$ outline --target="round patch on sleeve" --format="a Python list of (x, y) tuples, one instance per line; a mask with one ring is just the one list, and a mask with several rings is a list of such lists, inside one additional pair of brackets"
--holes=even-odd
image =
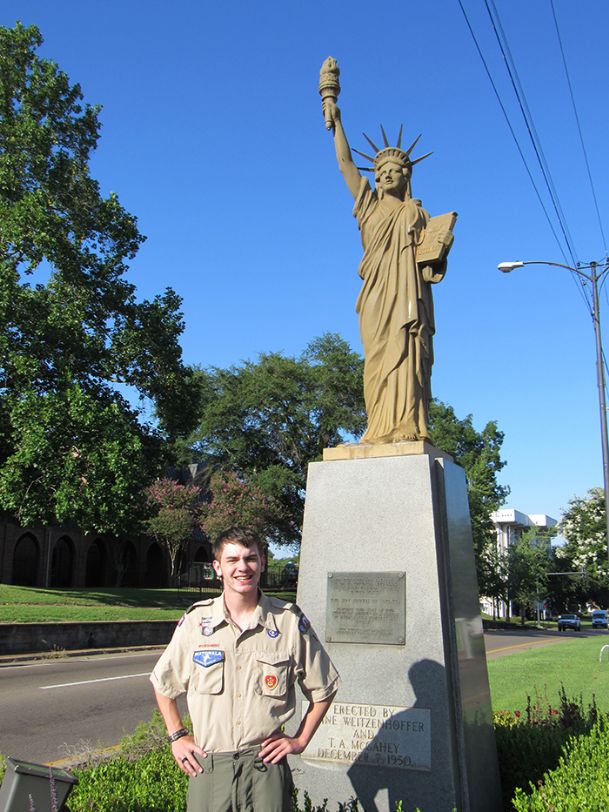
[(302, 613), (298, 622), (298, 628), (301, 633), (305, 633), (310, 627), (310, 622), (307, 617)]

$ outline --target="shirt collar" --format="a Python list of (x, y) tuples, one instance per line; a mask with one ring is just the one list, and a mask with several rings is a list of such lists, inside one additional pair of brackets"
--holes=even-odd
[(213, 626), (215, 628), (225, 621), (228, 622), (228, 617), (227, 619), (223, 595), (213, 601), (212, 608), (212, 613), (211, 617)]
[(276, 625), (274, 617), (271, 611), (271, 602), (269, 597), (260, 590), (258, 603), (254, 615), (254, 620), (256, 625), (260, 625), (267, 629), (276, 630)]

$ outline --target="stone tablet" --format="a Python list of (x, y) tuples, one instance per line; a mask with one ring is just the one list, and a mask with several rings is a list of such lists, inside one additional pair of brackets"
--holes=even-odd
[[(302, 757), (308, 760), (317, 760), (388, 768), (426, 770), (431, 770), (431, 711), (427, 709), (353, 703), (340, 701), (332, 704), (320, 727), (304, 752)], [(303, 702), (303, 714), (309, 705)]]
[(388, 645), (405, 645), (406, 609), (406, 580), (404, 572), (329, 572), (327, 580), (326, 629), (326, 641), (336, 643), (358, 643)]

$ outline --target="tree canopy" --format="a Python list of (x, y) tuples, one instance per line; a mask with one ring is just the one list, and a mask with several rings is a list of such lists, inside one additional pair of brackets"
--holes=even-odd
[[(169, 288), (151, 301), (137, 301), (135, 287), (124, 278), (142, 240), (134, 216), (125, 211), (114, 192), (105, 197), (89, 171), (89, 160), (99, 138), (99, 108), (85, 103), (80, 89), (52, 62), (35, 54), (42, 41), (39, 29), (18, 24), (14, 29), (0, 28), (0, 508), (20, 523), (76, 521), (84, 529), (118, 533), (130, 531), (146, 500), (142, 490), (160, 472), (163, 460), (163, 439), (189, 432), (195, 424), (198, 394), (191, 372), (183, 366), (178, 340), (183, 328), (179, 297)], [(150, 400), (157, 418), (147, 423), (126, 397), (130, 395)]]
[(474, 428), (472, 414), (461, 419), (457, 417), (452, 407), (434, 399), (430, 405), (430, 433), (432, 441), (435, 445), (453, 456), (455, 462), (463, 467), (466, 475), (474, 546), (480, 592), (485, 595), (494, 596), (500, 587), (497, 582), (496, 539), (494, 528), (490, 517), (492, 512), (500, 508), (509, 494), (509, 487), (498, 484), (497, 475), (505, 465), (500, 453), (504, 437), (494, 421), (488, 422), (480, 432)]
[(536, 528), (532, 528), (508, 546), (506, 571), (507, 579), (506, 597), (509, 607), (509, 600), (515, 600), (519, 605), (522, 624), (525, 621), (527, 610), (533, 610), (537, 602), (546, 594), (548, 581), (548, 574), (552, 560), (550, 544), (553, 532), (541, 532)]
[(267, 524), (269, 536), (280, 543), (292, 543), (300, 539), (308, 462), (321, 458), (323, 448), (337, 444), (349, 436), (360, 436), (365, 424), (362, 388), (362, 359), (337, 335), (327, 334), (311, 342), (299, 357), (287, 357), (279, 353), (261, 354), (257, 362), (248, 361), (226, 369), (213, 368), (196, 372), (201, 386), (203, 404), (201, 420), (186, 455), (194, 451), (198, 460), (220, 469), (230, 471), (257, 488), (276, 507)]
[(581, 587), (582, 593), (602, 606), (606, 605), (609, 598), (609, 586), (607, 580), (607, 574), (609, 570), (607, 545), (605, 503), (604, 490), (600, 486), (589, 489), (585, 497), (575, 496), (569, 501), (569, 505), (561, 520), (559, 528), (561, 534), (566, 539), (566, 543), (556, 549), (556, 554), (563, 568), (575, 571), (580, 570), (584, 572)]

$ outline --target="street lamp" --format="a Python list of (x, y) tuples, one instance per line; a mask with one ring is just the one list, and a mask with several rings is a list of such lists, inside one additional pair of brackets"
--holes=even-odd
[[(525, 265), (538, 264), (564, 268), (576, 274), (591, 283), (593, 294), (592, 318), (594, 327), (596, 351), (597, 383), (598, 387), (601, 430), (601, 435), (604, 487), (606, 526), (606, 538), (608, 561), (609, 559), (609, 452), (607, 428), (607, 418), (605, 396), (605, 380), (602, 350), (599, 301), (599, 283), (609, 271), (609, 258), (605, 258), (600, 270), (597, 262), (591, 262), (587, 265), (580, 265), (573, 267), (565, 264), (541, 260), (529, 261), (501, 262), (497, 268), (504, 273), (508, 273)], [(591, 273), (585, 273), (587, 269)]]

